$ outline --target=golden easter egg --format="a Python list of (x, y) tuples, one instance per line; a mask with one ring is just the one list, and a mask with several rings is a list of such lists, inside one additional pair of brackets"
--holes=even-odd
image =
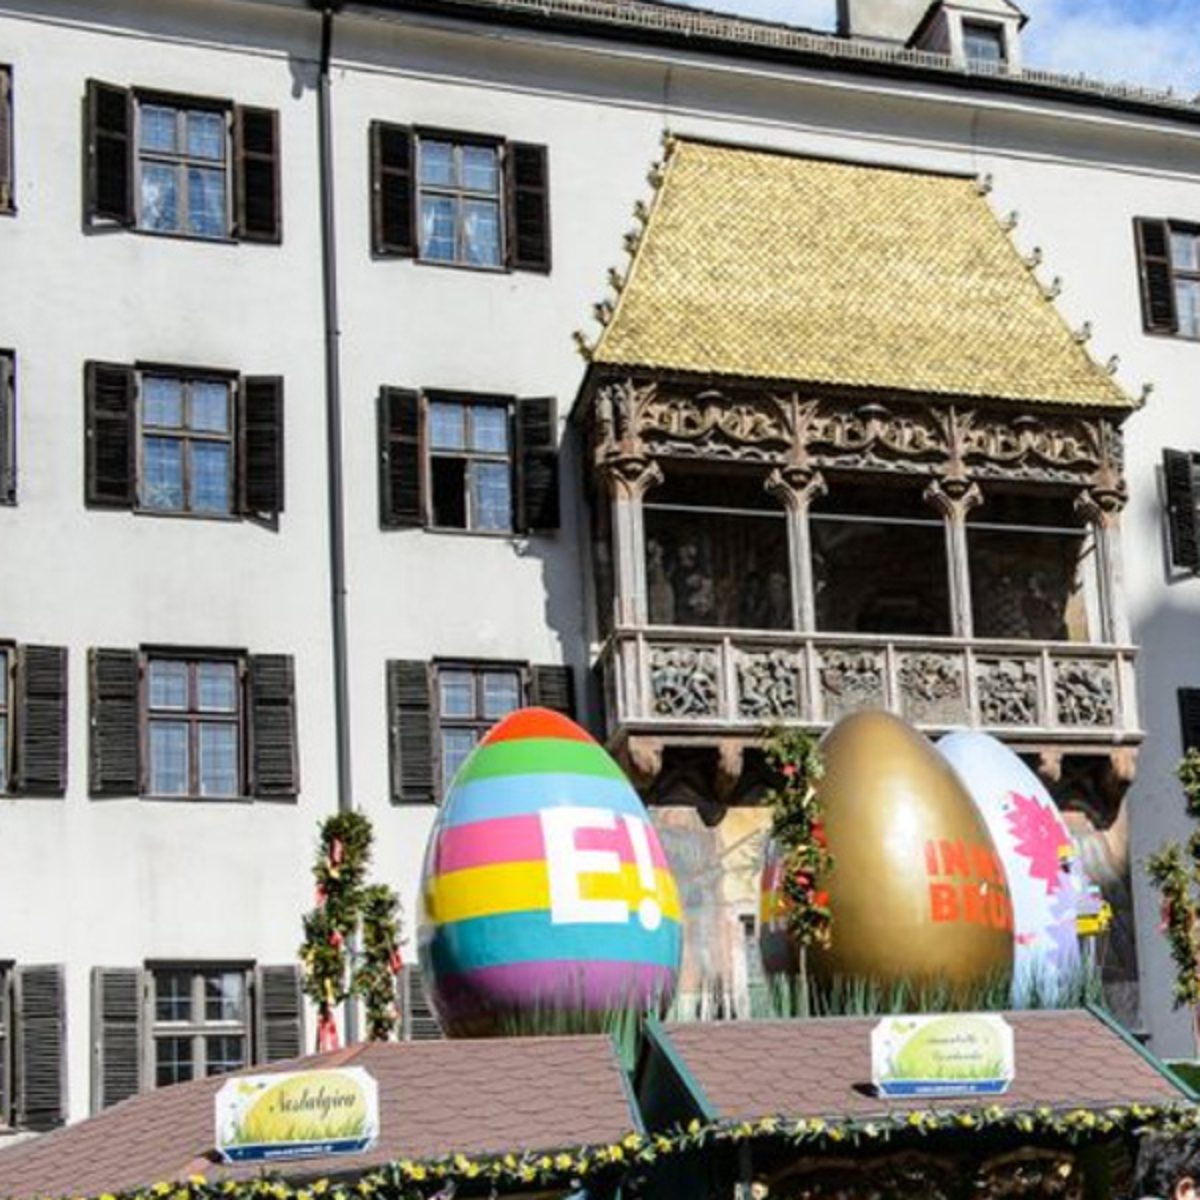
[(836, 980), (870, 980), (884, 986), (906, 983), (916, 988), (943, 986), (968, 989), (1005, 986), (1011, 975), (1014, 950), (1012, 908), (1004, 868), (984, 821), (953, 769), (926, 738), (896, 716), (870, 710), (845, 717), (822, 739), (825, 773), (818, 788), (834, 867), (822, 884), (828, 892), (832, 919), (832, 944), (827, 950), (813, 949), (807, 957), (816, 981), (827, 985)]

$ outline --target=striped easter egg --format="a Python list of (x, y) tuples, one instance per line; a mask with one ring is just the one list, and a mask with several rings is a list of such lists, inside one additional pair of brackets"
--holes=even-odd
[(558, 1033), (598, 1027), (622, 1009), (659, 1009), (670, 1001), (678, 975), (683, 938), (677, 886), (644, 805), (614, 760), (578, 724), (548, 709), (528, 708), (510, 714), (490, 731), (457, 773), (430, 835), (423, 871), (418, 939), (424, 981), (442, 1026), (452, 1036)]

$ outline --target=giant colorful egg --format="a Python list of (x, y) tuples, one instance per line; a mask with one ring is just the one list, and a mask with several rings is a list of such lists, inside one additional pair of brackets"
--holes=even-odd
[(943, 737), (936, 747), (963, 781), (984, 818), (1005, 866), (1013, 904), (1015, 933), (1014, 1002), (1021, 1006), (1036, 999), (1053, 1003), (1078, 974), (1080, 959), (1075, 919), (1085, 887), (1082, 869), (1074, 858), (1071, 838), (1054, 802), (1036, 776), (1015, 753), (991, 736), (964, 730)]
[(1007, 985), (1013, 962), (1012, 912), (1004, 870), (987, 827), (957, 776), (928, 740), (898, 717), (875, 711), (852, 714), (837, 724), (822, 741), (825, 772), (819, 786), (827, 840), (835, 864), (824, 885), (832, 915), (832, 945), (827, 949), (811, 948), (806, 961), (816, 982), (829, 986), (836, 981), (865, 980), (884, 986), (906, 984), (916, 988), (950, 986), (968, 991)]
[(430, 998), (444, 1029), (453, 1036), (565, 1032), (600, 1027), (620, 1010), (663, 1008), (673, 995), (680, 964), (682, 937), (680, 905), (675, 881), (643, 803), (612, 758), (579, 725), (549, 710), (532, 708), (517, 711), (495, 725), (459, 770), (431, 831), (423, 873), (419, 949)]

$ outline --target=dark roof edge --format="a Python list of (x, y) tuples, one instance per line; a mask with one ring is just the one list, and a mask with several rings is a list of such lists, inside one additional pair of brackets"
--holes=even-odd
[(698, 51), (707, 54), (805, 66), (887, 78), (915, 79), (961, 90), (1032, 97), (1080, 107), (1140, 115), (1190, 126), (1200, 126), (1200, 104), (1132, 85), (1111, 84), (1029, 68), (1013, 74), (966, 70), (942, 54), (873, 45), (784, 25), (645, 0), (354, 0), (356, 6), (576, 34), (612, 41)]
[(704, 1089), (689, 1068), (672, 1041), (668, 1032), (658, 1018), (651, 1016), (646, 1021), (645, 1030), (647, 1041), (655, 1046), (676, 1075), (680, 1083), (691, 1096), (701, 1113), (703, 1120), (713, 1122), (720, 1120), (721, 1115), (707, 1095)]
[(1086, 1010), (1119, 1037), (1149, 1065), (1193, 1102), (1200, 1099), (1200, 1093), (1181, 1077), (1174, 1072), (1169, 1065), (1155, 1055), (1136, 1037), (1100, 1005), (1090, 1002), (1085, 1005)]

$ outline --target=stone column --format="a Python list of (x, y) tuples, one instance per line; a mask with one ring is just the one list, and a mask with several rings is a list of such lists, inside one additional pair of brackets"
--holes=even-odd
[(1126, 498), (1123, 488), (1096, 488), (1080, 493), (1075, 508), (1091, 524), (1096, 550), (1100, 600), (1100, 641), (1112, 644), (1127, 645), (1131, 637), (1124, 597), (1122, 561), (1120, 539), (1120, 517)]
[(925, 490), (924, 498), (942, 514), (944, 519), (950, 590), (951, 612), (951, 631), (954, 636), (968, 639), (974, 637), (966, 522), (969, 511), (983, 502), (983, 496), (977, 484), (960, 476), (935, 479)]
[(787, 513), (790, 580), (793, 629), (804, 632), (811, 632), (816, 630), (815, 591), (809, 511), (812, 501), (827, 493), (827, 486), (820, 472), (810, 467), (794, 465), (775, 469), (766, 482), (766, 490), (783, 504)]
[(616, 627), (644, 627), (649, 621), (647, 597), (643, 500), (646, 491), (663, 481), (663, 473), (657, 462), (647, 458), (616, 458), (604, 464), (603, 474), (608, 486), (612, 507), (611, 527), (613, 547), (614, 623)]

